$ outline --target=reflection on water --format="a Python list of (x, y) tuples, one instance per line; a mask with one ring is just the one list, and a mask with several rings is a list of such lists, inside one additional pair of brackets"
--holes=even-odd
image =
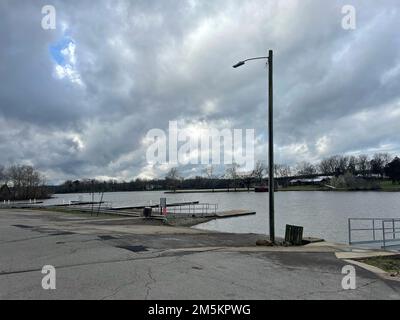
[[(277, 192), (276, 197), (276, 221), (277, 235), (283, 236), (286, 223), (305, 226), (305, 236), (321, 237), (329, 241), (348, 243), (347, 218), (355, 217), (400, 218), (400, 193), (370, 192)], [(239, 209), (248, 209), (256, 211), (257, 215), (211, 221), (196, 227), (204, 229), (240, 233), (254, 233), (267, 234), (269, 229), (268, 220), (268, 193), (209, 193), (187, 194), (165, 194), (161, 192), (119, 192), (104, 194), (104, 200), (112, 202), (114, 206), (137, 205), (147, 205), (151, 203), (158, 203), (160, 197), (167, 197), (168, 202), (189, 201), (199, 201), (203, 203), (217, 203), (220, 210)], [(66, 194), (68, 195), (56, 195), (54, 199), (46, 201), (46, 203), (62, 203), (62, 201), (76, 200), (80, 197), (84, 200), (91, 200), (91, 195)], [(98, 194), (96, 200), (100, 200)]]

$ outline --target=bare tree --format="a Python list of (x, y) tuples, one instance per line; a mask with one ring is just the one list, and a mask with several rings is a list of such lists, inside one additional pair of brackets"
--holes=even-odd
[(350, 156), (348, 159), (347, 173), (348, 172), (349, 172), (353, 175), (355, 175), (357, 172), (357, 158), (354, 156)]
[(282, 165), (280, 164), (274, 164), (274, 176), (275, 178), (279, 178), (280, 176), (280, 169)]
[(253, 170), (252, 174), (255, 179), (257, 179), (258, 183), (262, 184), (262, 180), (267, 171), (267, 168), (263, 162), (259, 161), (258, 161), (255, 166), (254, 170)]
[(45, 178), (36, 170), (31, 166), (17, 165), (13, 165), (6, 170), (7, 182), (9, 182), (12, 191), (12, 195), (13, 199), (17, 200), (36, 199), (48, 197), (48, 192), (44, 186), (45, 184)]
[(348, 159), (349, 158), (336, 155), (322, 160), (319, 165), (319, 170), (321, 174), (328, 175), (333, 175), (331, 174), (339, 175), (345, 172), (347, 168), (348, 164)]
[(207, 179), (213, 179), (214, 177), (214, 166), (212, 165), (208, 166), (203, 170), (203, 172), (204, 174)]
[(169, 172), (167, 173), (166, 178), (167, 184), (175, 193), (177, 188), (177, 187), (181, 178), (180, 179), (178, 168), (174, 167), (175, 168), (171, 168)]
[(274, 169), (274, 173), (276, 177), (281, 178), (287, 178), (291, 176), (292, 171), (290, 166), (289, 165), (281, 164), (275, 164)]
[(289, 178), (291, 177), (292, 171), (290, 166), (289, 165), (281, 164), (276, 164), (274, 169), (275, 177), (279, 178), (282, 185), (284, 186), (288, 186), (289, 182)]
[(210, 181), (212, 188), (213, 193), (215, 190), (215, 181), (218, 177), (215, 173), (215, 169), (213, 165), (209, 165), (211, 166), (207, 166), (203, 171), (205, 177)]
[(249, 193), (250, 189), (250, 188), (254, 180), (254, 177), (253, 172), (249, 172), (244, 175), (243, 176), (243, 181)]
[(371, 167), (371, 171), (373, 174), (377, 174), (381, 176), (382, 178), (384, 175), (384, 169), (388, 164), (391, 161), (392, 157), (387, 153), (378, 153), (374, 155), (372, 160), (370, 162)]
[(326, 158), (328, 159), (323, 159), (320, 163), (318, 167), (319, 167), (319, 172), (324, 175), (329, 175), (333, 173), (334, 172), (334, 168), (332, 168), (332, 165), (331, 158)]
[(292, 175), (292, 168), (288, 165), (283, 165), (283, 167), (281, 169), (281, 177), (288, 178), (290, 178)]
[(346, 173), (347, 170), (349, 165), (349, 157), (345, 156), (337, 156), (338, 161), (338, 165), (336, 169), (336, 173), (338, 174), (342, 174)]
[(6, 171), (4, 167), (5, 166), (0, 165), (0, 187), (4, 185), (5, 183), (6, 185), (7, 180), (6, 175)]
[(370, 170), (370, 163), (368, 155), (362, 154), (357, 157), (357, 167), (356, 165), (357, 170), (361, 175), (365, 177), (368, 173)]
[(300, 175), (308, 176), (309, 175), (313, 175), (317, 173), (317, 170), (315, 166), (309, 162), (303, 161), (297, 165), (297, 174)]
[(385, 174), (391, 179), (393, 184), (395, 184), (397, 181), (400, 185), (400, 159), (399, 157), (395, 157), (394, 160), (385, 166)]
[(232, 180), (233, 180), (234, 187), (235, 193), (237, 190), (237, 186), (238, 174), (238, 170), (240, 167), (237, 163), (233, 163), (226, 171), (228, 177)]

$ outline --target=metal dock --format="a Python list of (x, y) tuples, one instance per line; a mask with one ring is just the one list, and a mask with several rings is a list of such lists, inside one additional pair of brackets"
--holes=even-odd
[(251, 215), (255, 215), (256, 213), (255, 211), (243, 210), (228, 210), (230, 211), (217, 212), (217, 215), (216, 213), (217, 218), (224, 218), (235, 217)]
[[(117, 210), (115, 211), (122, 210), (138, 210), (143, 209), (147, 207), (154, 208), (158, 208), (159, 206), (159, 204), (151, 205), (153, 204), (149, 205), (131, 206), (124, 206), (116, 207), (112, 207), (111, 210)], [(194, 205), (199, 204), (199, 201), (193, 201), (189, 202), (183, 202), (173, 203), (167, 204), (167, 207), (177, 207), (190, 205)]]
[[(214, 218), (219, 219), (226, 218), (244, 216), (257, 214), (255, 211), (247, 210), (236, 210), (218, 211), (218, 204), (200, 203), (196, 204), (192, 204), (173, 206), (168, 207), (166, 215), (171, 217), (182, 218), (190, 217), (195, 218)], [(163, 213), (159, 211), (159, 207), (152, 211), (156, 214), (162, 215)]]

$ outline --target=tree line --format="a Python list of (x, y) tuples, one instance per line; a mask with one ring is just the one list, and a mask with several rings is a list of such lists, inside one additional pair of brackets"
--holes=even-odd
[(50, 188), (46, 187), (45, 177), (41, 173), (31, 166), (23, 165), (13, 165), (8, 167), (0, 166), (0, 201), (17, 200), (42, 199), (49, 198), (51, 194)]
[(311, 175), (315, 174), (339, 176), (348, 173), (365, 177), (376, 175), (382, 177), (385, 175), (385, 167), (396, 158), (387, 153), (376, 153), (371, 158), (367, 155), (363, 154), (356, 156), (343, 156), (337, 155), (326, 158), (321, 161), (316, 165), (306, 162), (299, 164), (296, 171), (297, 175)]
[[(116, 180), (102, 181), (94, 179), (69, 180), (60, 185), (54, 186), (46, 186), (46, 181), (44, 176), (32, 166), (22, 165), (12, 165), (8, 167), (0, 166), (0, 201), (11, 200), (45, 199), (50, 197), (52, 193), (75, 193), (141, 191), (189, 189), (223, 189), (234, 190), (238, 188), (245, 188), (249, 189), (253, 186), (267, 184), (268, 176), (268, 168), (264, 162), (258, 161), (251, 172), (241, 172), (239, 165), (233, 164), (227, 167), (224, 172), (218, 172), (214, 166), (205, 167), (201, 174), (193, 178), (181, 178), (178, 168), (172, 168), (164, 178), (148, 180), (142, 179), (121, 182)], [(274, 174), (279, 184), (283, 186), (288, 185), (290, 180), (300, 178), (311, 178), (319, 176), (332, 176), (338, 178), (346, 175), (346, 181), (353, 181), (355, 176), (371, 180), (384, 178), (391, 179), (393, 183), (400, 183), (400, 157), (394, 157), (387, 153), (376, 153), (371, 158), (367, 155), (347, 156), (336, 155), (323, 159), (319, 163), (301, 162), (293, 166), (278, 163), (274, 167)]]
[[(266, 184), (268, 177), (268, 168), (263, 162), (259, 161), (251, 172), (241, 172), (240, 166), (235, 163), (227, 167), (223, 173), (218, 173), (213, 165), (204, 168), (201, 174), (193, 178), (185, 178), (181, 176), (178, 168), (172, 168), (163, 179), (156, 179), (150, 180), (138, 179), (120, 182), (116, 180), (100, 181), (93, 179), (69, 180), (59, 186), (51, 187), (55, 193), (75, 193), (141, 191), (160, 190), (195, 189), (223, 189), (234, 190), (240, 188), (245, 188), (249, 189), (253, 186)], [(279, 164), (274, 165), (274, 174), (280, 185), (286, 186), (292, 178), (310, 178), (320, 176), (328, 176), (339, 177), (345, 175), (358, 176), (367, 179), (381, 179), (387, 177), (400, 184), (400, 159), (387, 153), (378, 153), (370, 157), (366, 155), (351, 156), (337, 155), (326, 158), (315, 164), (308, 162), (301, 162), (294, 166)]]

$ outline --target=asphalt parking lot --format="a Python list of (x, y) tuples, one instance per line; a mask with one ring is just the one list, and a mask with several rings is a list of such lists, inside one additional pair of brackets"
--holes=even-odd
[[(343, 290), (342, 285), (344, 261), (337, 259), (333, 251), (325, 248), (294, 251), (254, 247), (256, 235), (223, 234), (186, 228), (157, 225), (143, 225), (131, 219), (95, 218), (85, 215), (23, 210), (0, 210), (0, 299), (199, 299), (396, 299), (400, 299), (400, 283), (382, 279), (369, 271), (356, 267), (356, 290)], [(54, 266), (56, 271), (56, 290), (46, 290), (42, 289), (42, 268), (46, 265)]]

